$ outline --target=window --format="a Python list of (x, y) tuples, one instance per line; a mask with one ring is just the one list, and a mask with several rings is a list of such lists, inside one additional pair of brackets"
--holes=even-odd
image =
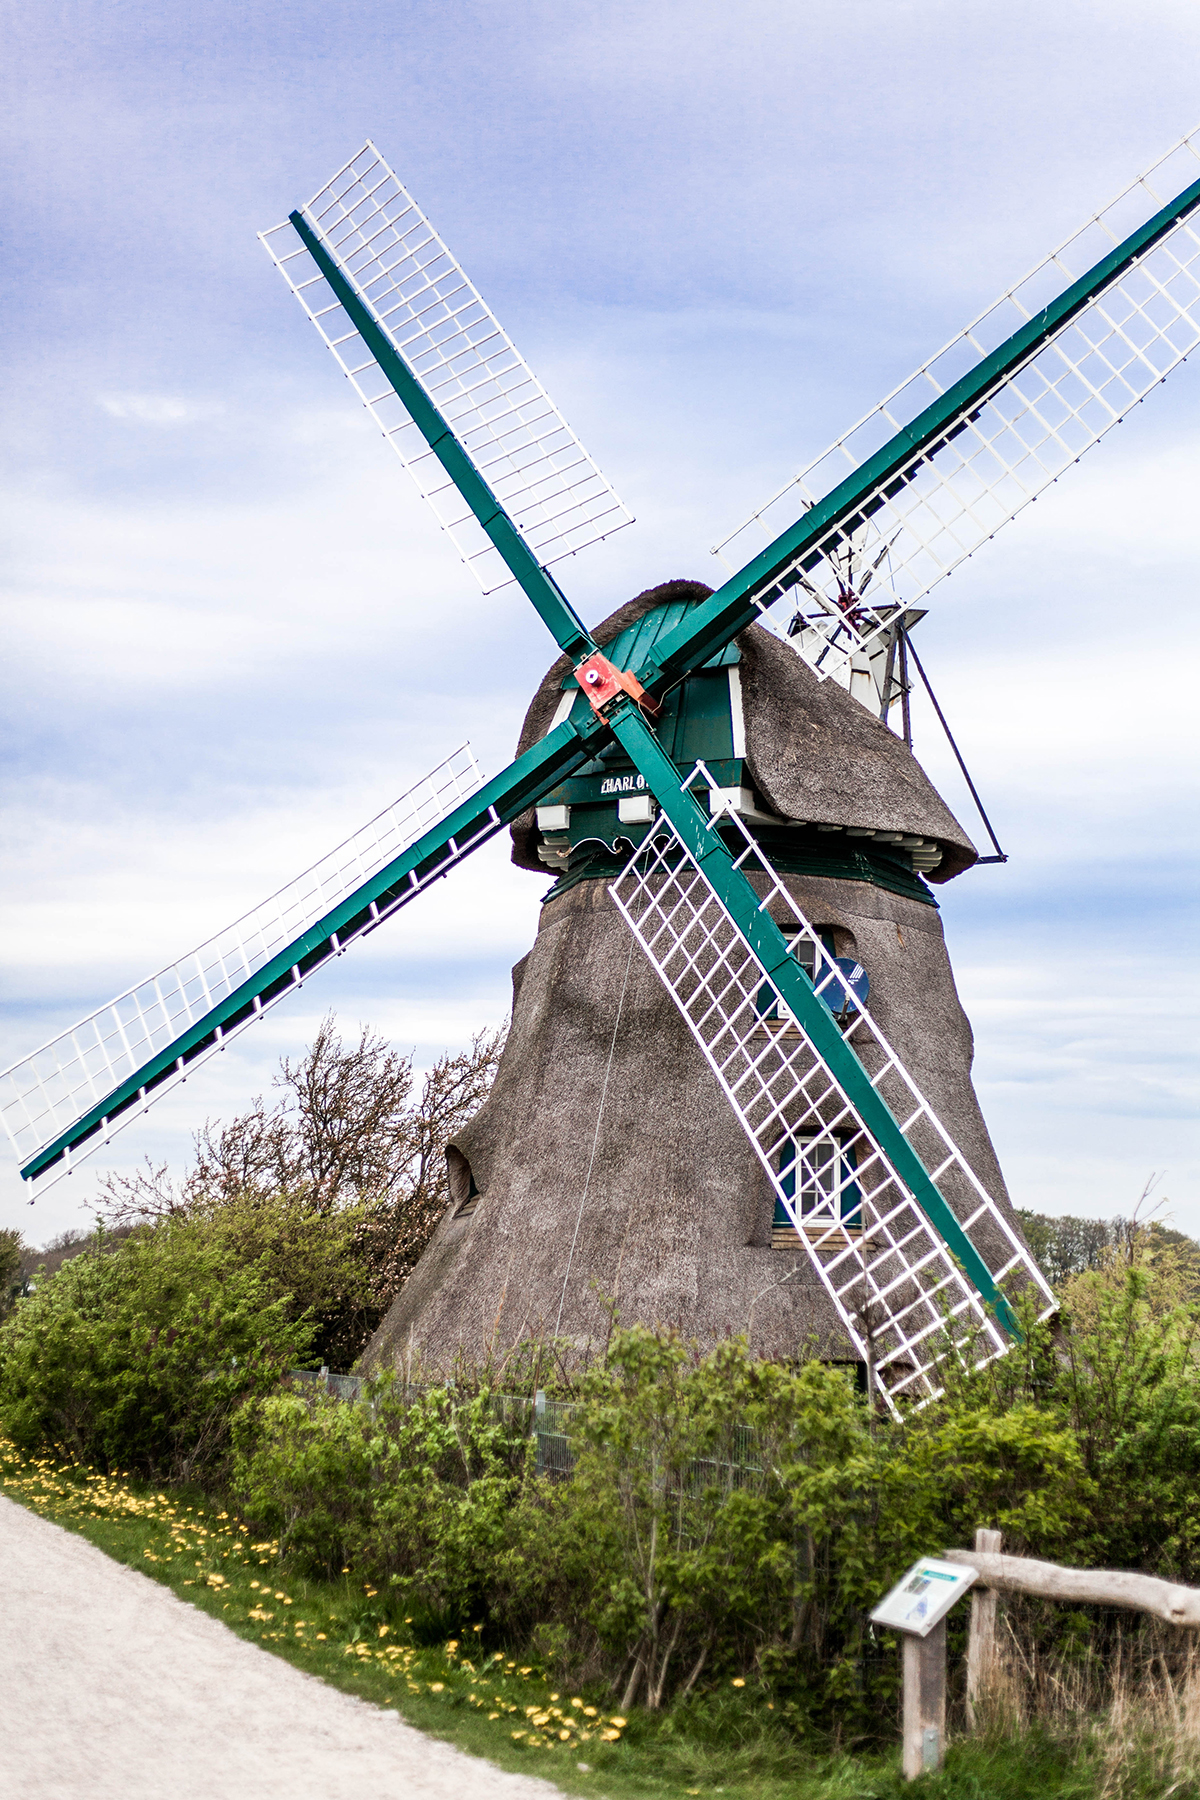
[[(855, 1179), (856, 1155), (854, 1143), (842, 1137), (812, 1134), (786, 1140), (779, 1151), (778, 1166), (783, 1193), (798, 1209), (802, 1222), (822, 1229), (838, 1224), (849, 1233), (862, 1230), (862, 1194)], [(773, 1224), (773, 1244), (781, 1232), (795, 1240), (793, 1225), (781, 1198), (776, 1200)]]
[[(780, 926), (781, 932), (819, 996), (844, 1028), (856, 1010), (865, 1009), (869, 993), (869, 980), (863, 967), (853, 958), (836, 956), (832, 930), (819, 928), (820, 948), (819, 958), (812, 941), (796, 927)], [(755, 1011), (765, 1024), (784, 1026), (794, 1023), (792, 1012), (770, 984), (763, 982), (755, 998)], [(854, 998), (849, 1000), (834, 970), (839, 972), (850, 988)]]
[[(787, 1024), (792, 1022), (794, 1016), (769, 983), (763, 983), (755, 999), (755, 1012), (767, 1023)], [(815, 951), (811, 940), (794, 926), (781, 925), (780, 930), (788, 944), (789, 952), (796, 957), (810, 981), (814, 981)], [(832, 933), (821, 932), (821, 946), (831, 960), (835, 956)]]

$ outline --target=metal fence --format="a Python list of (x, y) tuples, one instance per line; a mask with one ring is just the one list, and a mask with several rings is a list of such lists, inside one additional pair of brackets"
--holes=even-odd
[[(489, 1398), (500, 1420), (536, 1440), (536, 1472), (552, 1479), (568, 1479), (574, 1471), (576, 1460), (572, 1444), (572, 1426), (579, 1404), (548, 1399), (542, 1389), (532, 1396), (494, 1394)], [(687, 1491), (697, 1494), (714, 1485), (728, 1490), (760, 1487), (764, 1476), (762, 1441), (754, 1429), (732, 1421), (727, 1428), (721, 1453), (691, 1460), (683, 1480)], [(370, 1391), (367, 1377), (334, 1374), (324, 1367), (319, 1371), (289, 1370), (286, 1380), (303, 1390), (323, 1392), (349, 1404), (361, 1403)], [(414, 1384), (404, 1387), (403, 1396), (417, 1397), (434, 1390)]]

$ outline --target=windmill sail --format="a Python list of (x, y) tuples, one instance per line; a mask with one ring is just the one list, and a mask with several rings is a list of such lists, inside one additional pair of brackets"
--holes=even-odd
[[(540, 565), (550, 564), (618, 530), (633, 519), (428, 220), (370, 142), (300, 210), (298, 217), (350, 283), (522, 534)], [(326, 279), (292, 219), (259, 235), (267, 250), (486, 593), (514, 578), (454, 481), (448, 475)]]
[[(949, 1137), (843, 972), (827, 963), (821, 942), (737, 815), (727, 811), (706, 827), (735, 833), (734, 865), (756, 879), (757, 911), (769, 916), (772, 908), (798, 920), (796, 980), (806, 951), (826, 1007), (856, 1059), (837, 1071), (795, 1015), (777, 1004), (778, 972), (770, 975), (683, 835), (665, 821), (632, 857), (609, 891), (701, 1048), (832, 1300), (858, 1356), (868, 1365), (888, 1403), (929, 1398), (938, 1388), (937, 1364), (953, 1344), (979, 1363), (1004, 1351), (1009, 1342), (995, 1299), (1006, 1283), (1032, 1285), (1048, 1312), (1055, 1299), (1030, 1254)], [(926, 1181), (914, 1183), (897, 1150), (899, 1141), (922, 1163)], [(863, 1105), (874, 1095), (895, 1123), (879, 1130), (880, 1107)]]
[[(730, 570), (747, 557), (768, 565), (767, 578), (754, 585), (754, 604), (765, 611), (784, 597), (799, 649), (819, 675), (836, 674), (889, 628), (899, 609), (912, 607), (1117, 423), (1200, 343), (1200, 136), (1199, 130), (1185, 139), (1076, 233), (714, 549)], [(790, 526), (802, 506), (793, 555), (758, 557), (761, 546)]]
[[(293, 881), (192, 952), (139, 983), (0, 1075), (0, 1117), (17, 1155), (37, 1173), (51, 1157), (69, 1167), (69, 1146), (59, 1147), (55, 1141), (91, 1114), (93, 1147), (171, 1085), (303, 980), (310, 928), (334, 915), (382, 871), (392, 870), (400, 854), (481, 788), (482, 776), (468, 744), (463, 746), (371, 821)], [(367, 900), (365, 917), (336, 935), (327, 953), (334, 953), (374, 924), (386, 909)], [(437, 870), (407, 885), (416, 892)]]

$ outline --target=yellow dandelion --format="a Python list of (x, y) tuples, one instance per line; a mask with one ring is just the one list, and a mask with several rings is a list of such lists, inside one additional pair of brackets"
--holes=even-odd
[(627, 1724), (627, 1719), (621, 1716), (610, 1716), (609, 1724), (620, 1729), (624, 1729)]
[(586, 1717), (593, 1718), (597, 1717), (597, 1709), (593, 1706), (584, 1706), (583, 1710)]
[(497, 1721), (501, 1716), (499, 1712), (494, 1711), (488, 1714), (489, 1721)]
[(390, 1628), (387, 1624), (381, 1624), (378, 1629), (378, 1636), (381, 1639), (387, 1636)]
[(573, 1707), (582, 1708), (584, 1703), (581, 1697), (579, 1698), (572, 1698), (570, 1703)]
[(326, 1634), (322, 1632), (316, 1634), (316, 1641), (326, 1641)]
[(570, 1730), (564, 1728), (559, 1731), (558, 1736), (561, 1741), (568, 1741), (571, 1736)]
[(730, 1684), (735, 1688), (744, 1688), (745, 1684), (744, 1678), (734, 1678)]
[(444, 1692), (444, 1683), (440, 1682), (435, 1682), (430, 1684), (430, 1691), (436, 1693)]

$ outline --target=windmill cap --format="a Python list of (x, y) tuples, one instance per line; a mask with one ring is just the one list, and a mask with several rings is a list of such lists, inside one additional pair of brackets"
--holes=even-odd
[[(736, 638), (746, 739), (746, 765), (767, 809), (782, 817), (848, 832), (854, 838), (894, 832), (939, 846), (942, 861), (925, 878), (942, 884), (973, 864), (979, 853), (901, 738), (832, 680), (820, 681), (792, 648), (759, 625), (750, 625)], [(678, 578), (646, 590), (593, 628), (595, 642), (606, 648), (654, 611), (697, 605), (713, 592), (704, 582)], [(562, 698), (563, 681), (571, 674), (571, 660), (563, 655), (548, 670), (525, 717), (517, 751), (520, 755), (545, 735)], [(513, 862), (544, 875), (546, 866), (537, 858), (535, 813), (532, 807), (512, 822)], [(638, 633), (635, 663), (649, 652)]]

